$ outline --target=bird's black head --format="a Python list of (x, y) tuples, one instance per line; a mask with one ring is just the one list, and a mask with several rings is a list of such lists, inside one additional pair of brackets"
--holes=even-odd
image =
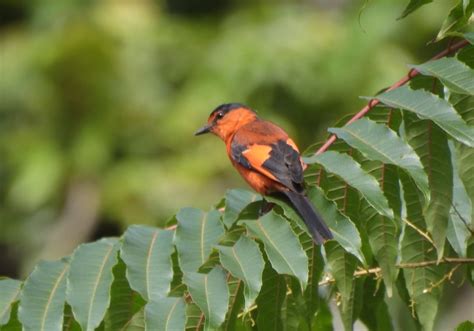
[(256, 119), (257, 117), (255, 112), (245, 105), (238, 103), (227, 103), (219, 106), (212, 111), (208, 119), (207, 124), (194, 133), (195, 135), (199, 135), (210, 132), (220, 137), (225, 140), (229, 137), (242, 126)]
[(242, 117), (242, 114), (246, 113), (250, 113), (254, 116), (255, 112), (248, 107), (242, 104), (238, 103), (227, 103), (219, 106), (214, 109), (209, 116), (207, 124), (195, 132), (195, 135), (198, 135), (210, 132), (215, 132), (212, 130), (220, 125), (224, 126), (225, 122), (227, 124), (238, 121), (238, 119)]
[(233, 110), (240, 108), (249, 109), (248, 107), (242, 104), (238, 103), (226, 103), (228, 104), (223, 104), (217, 107), (213, 110), (209, 116), (209, 120), (210, 119), (212, 118), (215, 122), (216, 121), (222, 118), (228, 113)]

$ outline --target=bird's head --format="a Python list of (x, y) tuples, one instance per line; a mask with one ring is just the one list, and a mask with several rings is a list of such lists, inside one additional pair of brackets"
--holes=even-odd
[(222, 104), (210, 113), (207, 124), (195, 132), (195, 135), (199, 135), (211, 132), (212, 133), (218, 136), (225, 141), (232, 136), (234, 132), (244, 125), (254, 121), (257, 117), (255, 112), (246, 106), (236, 103)]

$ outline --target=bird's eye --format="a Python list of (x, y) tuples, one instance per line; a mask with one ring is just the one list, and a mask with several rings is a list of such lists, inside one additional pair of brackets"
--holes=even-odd
[(216, 115), (216, 118), (219, 119), (223, 118), (224, 114), (222, 112), (218, 112)]

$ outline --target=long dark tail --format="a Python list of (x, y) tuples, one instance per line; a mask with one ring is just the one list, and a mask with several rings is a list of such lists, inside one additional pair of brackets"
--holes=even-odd
[(325, 241), (334, 237), (328, 227), (323, 220), (318, 214), (313, 206), (307, 197), (301, 193), (287, 191), (283, 193), (289, 198), (289, 199), (296, 210), (300, 215), (304, 221), (310, 232), (316, 244), (321, 244)]

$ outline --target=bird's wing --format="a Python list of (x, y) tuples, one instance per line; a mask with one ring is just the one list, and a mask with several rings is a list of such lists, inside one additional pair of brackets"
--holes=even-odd
[(277, 140), (276, 142), (268, 144), (255, 144), (243, 145), (234, 140), (231, 145), (231, 155), (233, 160), (242, 166), (248, 169), (252, 169), (264, 175), (273, 180), (282, 184), (291, 190), (296, 191), (302, 191), (303, 187), (303, 168), (300, 156), (293, 141), (289, 138), (286, 140)]

